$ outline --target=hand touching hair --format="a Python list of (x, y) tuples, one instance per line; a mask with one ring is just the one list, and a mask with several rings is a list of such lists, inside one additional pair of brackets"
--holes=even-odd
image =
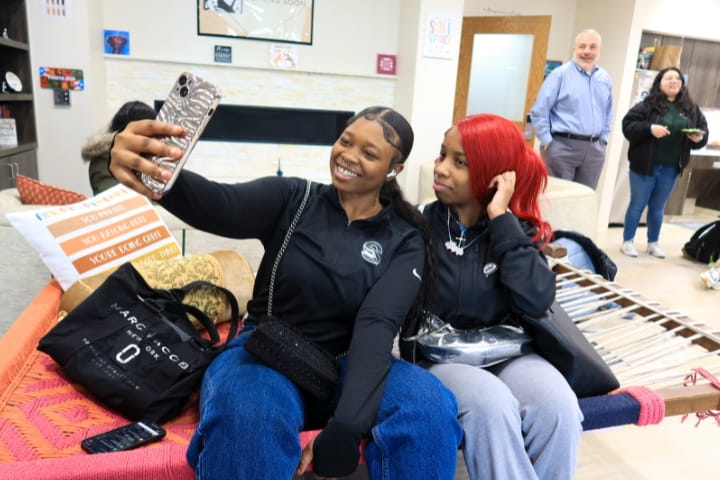
[(488, 185), (495, 176), (507, 171), (515, 171), (517, 179), (509, 207), (516, 216), (533, 224), (538, 229), (532, 241), (544, 244), (550, 240), (552, 233), (551, 225), (543, 220), (538, 197), (545, 190), (547, 183), (547, 171), (543, 162), (539, 155), (528, 147), (522, 134), (516, 125), (504, 118), (493, 114), (478, 114), (462, 118), (457, 124), (468, 165), (471, 187), (474, 194), (481, 199), (487, 190)]

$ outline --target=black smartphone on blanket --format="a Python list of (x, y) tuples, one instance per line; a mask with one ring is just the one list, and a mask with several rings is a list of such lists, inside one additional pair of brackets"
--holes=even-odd
[(158, 425), (147, 421), (137, 421), (95, 436), (84, 439), (81, 443), (82, 449), (89, 453), (104, 453), (127, 450), (160, 440), (166, 435), (166, 431)]

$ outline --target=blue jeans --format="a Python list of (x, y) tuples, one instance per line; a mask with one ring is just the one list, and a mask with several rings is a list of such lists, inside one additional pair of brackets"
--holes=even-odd
[(641, 175), (631, 170), (629, 172), (631, 199), (625, 215), (624, 224), (623, 241), (633, 240), (644, 208), (647, 206), (647, 235), (648, 243), (657, 242), (663, 222), (665, 207), (678, 179), (678, 170), (676, 166), (662, 165), (656, 165), (652, 176)]
[[(292, 478), (301, 456), (299, 433), (304, 427), (306, 410), (301, 393), (293, 383), (280, 373), (259, 363), (243, 347), (250, 330), (245, 330), (210, 366), (203, 380), (200, 399), (200, 421), (188, 449), (187, 458), (198, 479), (284, 480)], [(377, 418), (364, 452), (369, 478), (394, 480), (424, 478), (447, 480), (454, 478), (458, 447), (462, 439), (462, 430), (457, 419), (457, 405), (452, 394), (430, 373), (410, 363), (393, 359)], [(344, 361), (341, 370), (341, 383), (347, 366)]]

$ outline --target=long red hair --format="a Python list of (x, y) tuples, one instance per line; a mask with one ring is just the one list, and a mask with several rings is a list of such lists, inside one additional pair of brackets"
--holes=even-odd
[(525, 140), (517, 126), (505, 118), (491, 114), (476, 114), (464, 118), (456, 123), (467, 161), (472, 192), (479, 199), (483, 198), (492, 179), (501, 172), (512, 170), (516, 172), (516, 184), (509, 206), (512, 211), (518, 218), (528, 221), (536, 227), (536, 233), (532, 240), (543, 245), (550, 241), (552, 234), (552, 226), (543, 220), (538, 197), (544, 192), (547, 184), (547, 170), (540, 156), (526, 145)]

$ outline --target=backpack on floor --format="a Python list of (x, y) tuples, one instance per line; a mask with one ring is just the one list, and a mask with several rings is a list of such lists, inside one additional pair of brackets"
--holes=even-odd
[(684, 257), (706, 263), (720, 259), (720, 219), (704, 225), (694, 232), (689, 241), (684, 244), (682, 251)]

